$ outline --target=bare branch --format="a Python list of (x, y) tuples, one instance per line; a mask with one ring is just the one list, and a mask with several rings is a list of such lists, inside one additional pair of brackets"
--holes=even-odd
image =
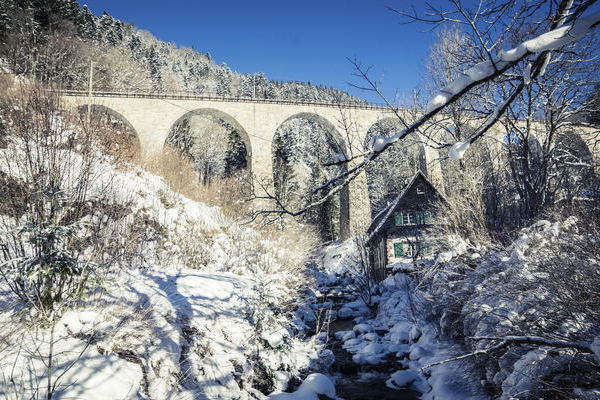
[(547, 346), (557, 348), (563, 348), (572, 349), (586, 353), (594, 354), (591, 345), (583, 342), (576, 342), (551, 339), (535, 336), (507, 336), (505, 337), (472, 337), (471, 339), (478, 341), (482, 340), (499, 341), (498, 344), (482, 349), (477, 350), (466, 354), (430, 364), (421, 368), (421, 372), (436, 366), (480, 355), (487, 355), (513, 345), (530, 345)]

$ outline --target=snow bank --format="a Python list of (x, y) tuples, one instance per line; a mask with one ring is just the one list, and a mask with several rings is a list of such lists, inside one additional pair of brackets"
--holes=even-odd
[(325, 375), (317, 373), (313, 373), (304, 380), (298, 389), (298, 390), (293, 393), (280, 393), (269, 395), (269, 400), (319, 400), (319, 395), (327, 396), (328, 398), (335, 399), (336, 395), (335, 388), (331, 380)]
[[(553, 286), (551, 274), (552, 256), (558, 254), (559, 244), (578, 242), (585, 239), (578, 230), (579, 224), (575, 218), (571, 217), (561, 222), (540, 221), (522, 230), (510, 246), (501, 249), (467, 249), (438, 261), (435, 274), (423, 284), (425, 295), (431, 299), (432, 320), (438, 320), (439, 328), (445, 337), (499, 337), (515, 335), (559, 336), (573, 340), (595, 336), (594, 323), (584, 315), (574, 310), (567, 310), (562, 306)], [(543, 397), (547, 388), (539, 382), (544, 380), (571, 387), (584, 386), (587, 379), (586, 374), (591, 357), (567, 351), (541, 347), (514, 346), (495, 353), (493, 357), (480, 358), (480, 370), (473, 372), (473, 379), (498, 390), (502, 399), (519, 398), (521, 392)], [(449, 354), (447, 358), (485, 348), (497, 342), (464, 340), (463, 348)], [(432, 375), (429, 381), (434, 389), (435, 370), (443, 366), (432, 368)], [(578, 257), (571, 254), (564, 257)]]
[(427, 380), (423, 374), (417, 371), (411, 370), (403, 370), (393, 373), (391, 377), (386, 383), (389, 387), (396, 389), (407, 388), (423, 393), (429, 392), (431, 388), (427, 382)]
[[(171, 191), (162, 179), (133, 166), (116, 170), (108, 157), (101, 157), (93, 166), (92, 193), (110, 188), (110, 201), (128, 208), (121, 229), (111, 239), (115, 245), (131, 248), (132, 255), (127, 264), (111, 270), (106, 276), (105, 293), (86, 300), (80, 309), (67, 312), (57, 325), (60, 357), (55, 358), (57, 375), (67, 370), (58, 386), (59, 396), (87, 399), (140, 399), (225, 398), (252, 399), (264, 397), (254, 387), (282, 389), (290, 378), (317, 358), (317, 342), (300, 340), (292, 335), (293, 329), (291, 318), (283, 306), (294, 294), (294, 282), (303, 277), (294, 262), (302, 259), (297, 248), (283, 246), (280, 238), (267, 239), (248, 227), (241, 227), (226, 219), (218, 208), (193, 201)], [(13, 301), (0, 309), (0, 335), (10, 346), (0, 348), (0, 397), (12, 398), (14, 392), (28, 393), (38, 387), (44, 373), (43, 362), (34, 356), (38, 350), (44, 354), (48, 340), (47, 329), (32, 332), (19, 325), (13, 313), (20, 303)], [(19, 163), (9, 166), (1, 164), (5, 157), (0, 157), (0, 170), (6, 170), (17, 177), (24, 173)], [(14, 143), (1, 151), (19, 153)], [(130, 238), (121, 234), (132, 231), (144, 233)], [(8, 382), (11, 378), (18, 384), (16, 388)]]
[[(79, 318), (73, 313), (64, 319), (64, 324), (58, 324), (55, 334), (54, 352), (55, 356), (53, 377), (62, 376), (56, 388), (60, 398), (82, 398), (92, 400), (100, 400), (108, 398), (131, 399), (138, 399), (142, 383), (142, 370), (134, 363), (129, 362), (112, 353), (101, 353), (93, 346), (89, 346), (89, 341), (74, 338), (65, 326), (76, 321), (77, 327), (83, 327), (80, 321), (85, 320), (85, 316)], [(0, 397), (9, 399), (28, 398), (32, 390), (38, 391), (41, 397), (46, 397), (46, 367), (43, 356), (48, 354), (50, 340), (48, 331), (34, 332), (18, 330), (20, 343), (3, 350), (0, 362)], [(0, 332), (3, 336), (8, 333), (0, 328)], [(10, 325), (8, 329), (14, 329), (15, 325)]]

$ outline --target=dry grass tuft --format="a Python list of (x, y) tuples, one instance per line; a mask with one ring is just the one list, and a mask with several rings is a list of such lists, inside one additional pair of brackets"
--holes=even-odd
[(172, 190), (196, 201), (202, 202), (208, 205), (220, 207), (225, 216), (238, 221), (250, 213), (248, 199), (250, 195), (251, 177), (250, 173), (241, 173), (233, 176), (215, 180), (209, 185), (202, 185), (192, 162), (189, 158), (182, 156), (177, 151), (166, 149), (161, 155), (150, 157), (141, 157), (139, 164), (148, 171), (162, 177)]

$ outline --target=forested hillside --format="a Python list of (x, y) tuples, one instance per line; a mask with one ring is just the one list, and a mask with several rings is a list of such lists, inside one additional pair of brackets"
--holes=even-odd
[(184, 91), (199, 94), (241, 97), (255, 97), (273, 99), (313, 100), (327, 102), (363, 102), (341, 90), (300, 82), (282, 82), (270, 80), (262, 73), (246, 74), (237, 73), (224, 63), (217, 65), (209, 54), (157, 40), (151, 33), (138, 29), (132, 24), (118, 20), (105, 13), (97, 18), (84, 4), (82, 8), (76, 0), (5, 0), (0, 5), (0, 54), (9, 70), (18, 74), (25, 74), (72, 89), (87, 89), (90, 61), (94, 61), (94, 90), (108, 89), (128, 91), (147, 90), (162, 92)]

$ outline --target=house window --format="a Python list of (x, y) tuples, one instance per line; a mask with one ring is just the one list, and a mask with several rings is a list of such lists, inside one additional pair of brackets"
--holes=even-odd
[(398, 226), (414, 225), (420, 223), (428, 223), (426, 222), (419, 222), (425, 219), (423, 215), (419, 216), (421, 213), (412, 213), (402, 212), (395, 214), (395, 225)]
[(413, 246), (409, 243), (394, 243), (394, 256), (395, 258), (408, 257), (412, 257), (414, 253), (413, 248)]
[(428, 211), (427, 211), (423, 213), (423, 219), (425, 224), (430, 223), (431, 219), (431, 213)]
[(398, 258), (404, 256), (404, 252), (403, 245), (402, 243), (394, 243), (394, 257)]
[(395, 216), (395, 225), (398, 226), (402, 226), (403, 224), (403, 220), (402, 213), (396, 213)]
[(416, 215), (416, 223), (419, 224), (426, 224), (430, 223), (431, 217), (431, 213), (427, 211), (425, 212), (417, 212)]
[(419, 255), (422, 257), (430, 256), (432, 253), (432, 251), (430, 243), (426, 242), (422, 242), (419, 246)]
[(418, 186), (417, 189), (417, 193), (418, 195), (422, 195), (425, 194), (425, 190), (423, 186)]

